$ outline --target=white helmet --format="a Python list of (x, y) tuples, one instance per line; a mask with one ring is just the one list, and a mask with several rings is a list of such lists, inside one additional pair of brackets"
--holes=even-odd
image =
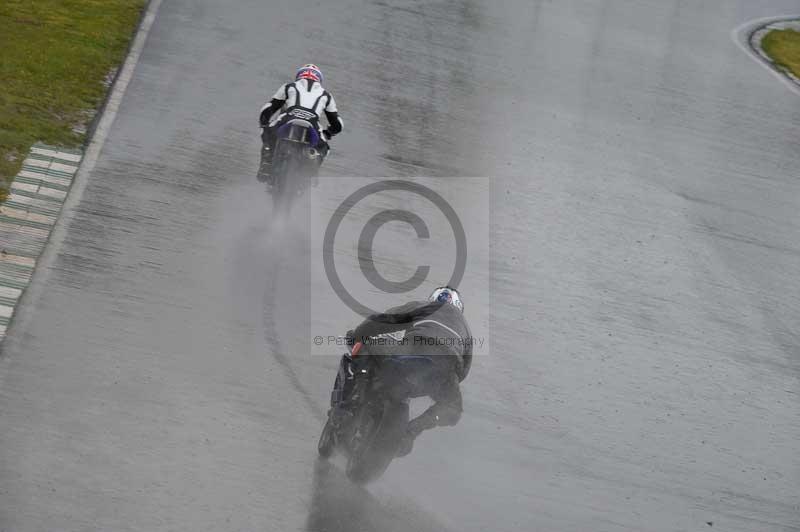
[(448, 286), (443, 286), (434, 290), (429, 297), (429, 301), (434, 302), (436, 301), (444, 303), (449, 303), (455, 306), (460, 311), (463, 313), (463, 304), (461, 300), (460, 295), (457, 290)]

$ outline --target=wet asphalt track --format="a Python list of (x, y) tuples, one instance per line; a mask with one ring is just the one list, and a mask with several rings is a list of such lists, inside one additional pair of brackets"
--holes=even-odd
[[(800, 335), (800, 100), (733, 44), (729, 30), (748, 19), (800, 10), (798, 1), (664, 2), (360, 2), (165, 0), (97, 165), (80, 201), (62, 220), (68, 229), (40, 268), (4, 344), (0, 370), (0, 530), (272, 530), (355, 531), (404, 530), (707, 530), (745, 531), (800, 530)], [(493, 297), (496, 322), (492, 357), (479, 358), (464, 390), (466, 412), (460, 426), (422, 436), (412, 456), (396, 463), (382, 481), (365, 490), (347, 483), (338, 464), (316, 463), (315, 446), (336, 359), (293, 355), (287, 346), (306, 333), (308, 253), (300, 217), (272, 227), (267, 198), (254, 180), (258, 142), (253, 126), (258, 106), (295, 65), (310, 61), (323, 65), (347, 124), (325, 169), (333, 176), (480, 175), (493, 176)], [(313, 300), (331, 316), (327, 327), (349, 326), (341, 303)]]

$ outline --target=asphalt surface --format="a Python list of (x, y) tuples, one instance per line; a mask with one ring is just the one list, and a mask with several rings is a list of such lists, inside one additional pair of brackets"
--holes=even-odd
[[(800, 530), (800, 385), (800, 215), (800, 100), (734, 44), (729, 31), (749, 19), (800, 10), (798, 1), (640, 2), (360, 2), (164, 0), (103, 151), (81, 197), (61, 219), (66, 228), (39, 269), (3, 344), (0, 375), (0, 530), (311, 530), (316, 531), (441, 530)], [(301, 207), (287, 220), (273, 220), (268, 196), (254, 180), (259, 142), (254, 126), (258, 107), (296, 66), (311, 61), (323, 66), (347, 125), (324, 169), (330, 176), (490, 176), (492, 249), (473, 249), (473, 260), (490, 266), (491, 295), (465, 291), (468, 316), (476, 316), (479, 301), (492, 301), (492, 353), (478, 359), (464, 387), (465, 413), (460, 425), (421, 436), (412, 455), (394, 463), (383, 480), (363, 489), (345, 480), (339, 460), (319, 463), (314, 455), (337, 358), (304, 355), (298, 347), (311, 330), (344, 331), (355, 318), (343, 304), (307, 280), (317, 266)], [(400, 271), (419, 262), (399, 254), (392, 259)], [(411, 241), (398, 227), (396, 232), (398, 249)], [(342, 276), (353, 284), (361, 273), (355, 268)], [(447, 256), (434, 255), (434, 266), (447, 266)]]

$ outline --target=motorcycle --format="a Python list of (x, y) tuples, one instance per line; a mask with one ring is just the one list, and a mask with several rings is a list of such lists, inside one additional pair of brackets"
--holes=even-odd
[(404, 436), (409, 420), (409, 398), (413, 395), (406, 386), (411, 374), (399, 366), (404, 363), (385, 356), (379, 366), (376, 357), (367, 357), (357, 365), (352, 363), (363, 345), (357, 342), (345, 355), (346, 363), (340, 366), (331, 399), (331, 407), (341, 400), (345, 381), (354, 370), (361, 373), (355, 385), (362, 388), (354, 391), (355, 403), (350, 410), (352, 415), (343, 420), (337, 420), (330, 412), (319, 440), (318, 447), (319, 456), (329, 458), (337, 447), (347, 455), (346, 474), (351, 481), (361, 484), (375, 480), (383, 474), (397, 454), (400, 443)]
[[(274, 149), (270, 173), (272, 177), (272, 186), (270, 190), (276, 209), (288, 209), (293, 198), (302, 194), (306, 187), (317, 179), (320, 166), (329, 148), (312, 123), (299, 114), (303, 109), (296, 109), (289, 112), (290, 118), (277, 128), (276, 134), (277, 138)], [(260, 168), (258, 172), (264, 172), (265, 168)]]

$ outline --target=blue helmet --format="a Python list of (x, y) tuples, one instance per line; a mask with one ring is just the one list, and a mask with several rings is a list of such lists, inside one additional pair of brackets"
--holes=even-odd
[(429, 297), (429, 301), (434, 302), (449, 303), (456, 307), (459, 311), (463, 312), (463, 304), (460, 295), (456, 289), (448, 286), (443, 286), (434, 290)]

